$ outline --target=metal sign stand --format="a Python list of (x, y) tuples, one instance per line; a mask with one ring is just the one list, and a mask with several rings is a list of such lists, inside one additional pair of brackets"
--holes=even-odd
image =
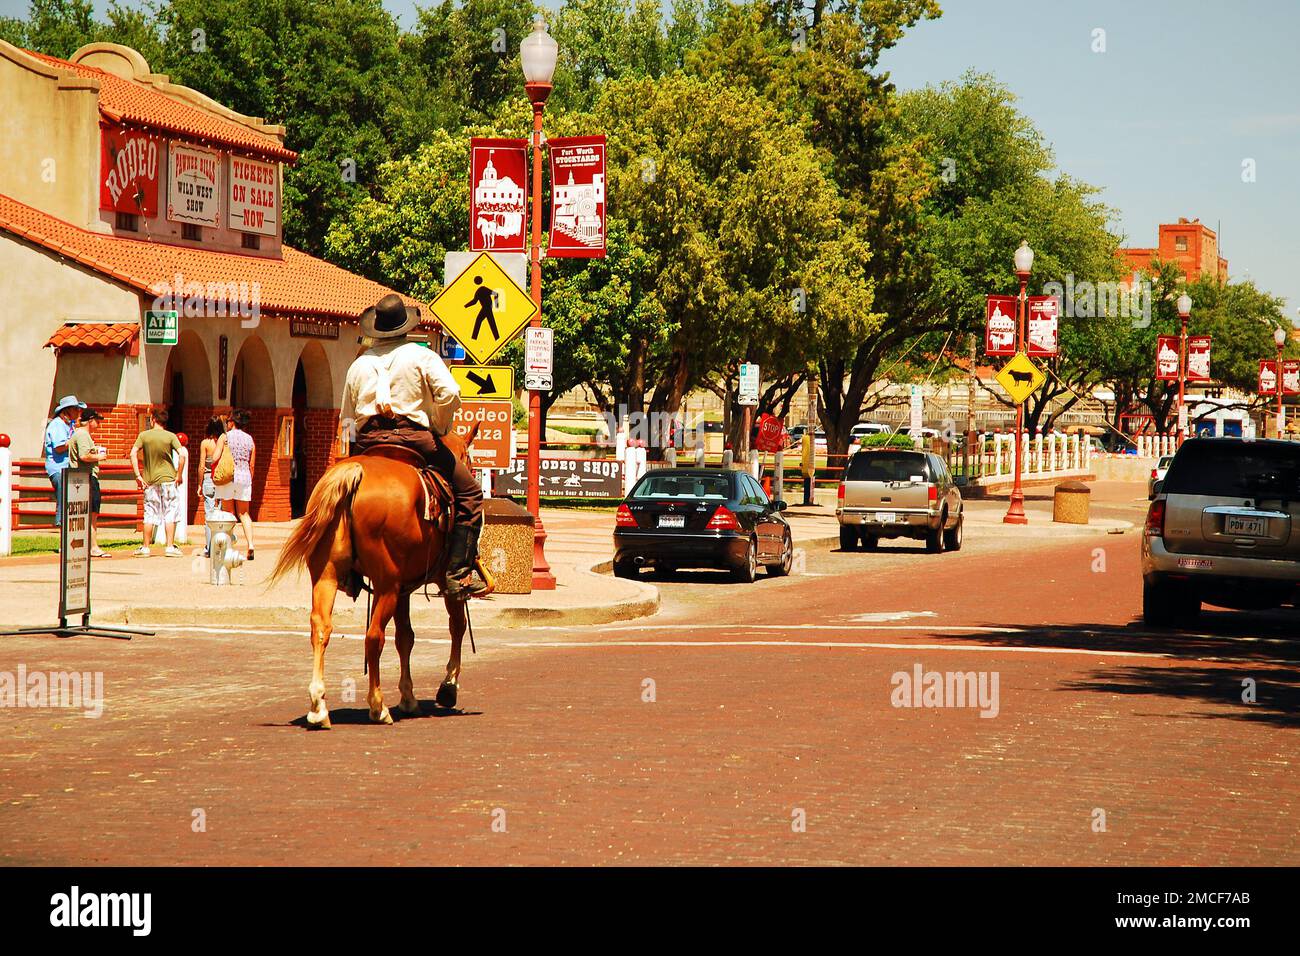
[[(59, 624), (53, 627), (35, 626), (0, 631), (0, 636), (31, 634), (49, 634), (61, 637), (84, 635), (129, 640), (136, 634), (151, 636), (155, 633), (146, 630), (92, 626), (90, 622), (90, 474), (65, 467), (61, 473), (63, 510), (60, 532), (60, 585)], [(68, 624), (69, 614), (81, 613), (81, 625)], [(70, 534), (70, 526), (76, 521), (75, 539)], [(71, 558), (73, 577), (69, 576)]]

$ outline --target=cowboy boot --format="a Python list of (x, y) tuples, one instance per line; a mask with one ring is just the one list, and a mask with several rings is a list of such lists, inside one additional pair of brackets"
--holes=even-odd
[(452, 530), (444, 594), (456, 600), (467, 600), (486, 591), (486, 585), (475, 577), (474, 567), (477, 556), (477, 544), (480, 528), (457, 523)]

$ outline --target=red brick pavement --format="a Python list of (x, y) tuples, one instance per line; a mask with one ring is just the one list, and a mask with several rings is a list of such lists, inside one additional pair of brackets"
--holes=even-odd
[[(690, 573), (664, 585), (666, 613), (644, 625), (605, 629), (480, 632), (478, 658), (467, 657), (459, 715), (402, 720), (390, 728), (366, 724), (360, 642), (338, 637), (331, 646), (328, 683), (335, 728), (326, 734), (300, 730), (310, 658), (305, 636), (175, 633), (123, 643), (25, 638), (0, 643), (0, 670), (73, 667), (106, 672), (108, 705), (98, 721), (52, 710), (0, 710), (0, 859), (7, 863), (226, 864), (840, 863), (845, 864), (1294, 864), (1299, 862), (1294, 618), (1212, 613), (1207, 637), (1155, 636), (1132, 624), (1139, 603), (1133, 534), (1035, 546), (969, 539), (961, 554), (928, 557), (909, 545), (874, 555), (814, 552), (808, 576), (745, 587)], [(935, 670), (998, 670), (1001, 714), (984, 720), (971, 710), (893, 708), (889, 677), (918, 663)], [(430, 712), (446, 646), (422, 642), (416, 648), (416, 685)], [(933, 617), (864, 623), (857, 614), (932, 611)], [(396, 658), (390, 641), (383, 665), (389, 704), (396, 701)], [(734, 640), (806, 642), (808, 647), (709, 645)], [(1260, 704), (1241, 704), (1241, 678), (1258, 680)], [(339, 684), (348, 675), (358, 681), (358, 703), (342, 703)], [(810, 642), (905, 644), (903, 649), (812, 646)], [(1031, 648), (1096, 648), (1097, 654), (1030, 653)], [(1010, 625), (1025, 630), (993, 633), (942, 628)], [(1092, 832), (1094, 808), (1106, 810), (1107, 833)], [(644, 679), (654, 679), (657, 702), (641, 702)], [(796, 808), (807, 813), (807, 832), (791, 830)], [(1106, 549), (1107, 571), (1092, 572), (1097, 547)], [(506, 832), (491, 830), (495, 808), (505, 810)], [(192, 832), (195, 809), (206, 812), (206, 833)], [(664, 640), (692, 642), (690, 647), (630, 645)], [(730, 630), (692, 626), (734, 622)]]

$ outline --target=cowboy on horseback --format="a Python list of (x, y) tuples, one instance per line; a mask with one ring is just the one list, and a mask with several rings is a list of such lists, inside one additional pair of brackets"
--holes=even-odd
[(350, 366), (344, 386), (341, 417), (353, 424), (352, 455), (363, 455), (378, 446), (401, 445), (418, 453), (426, 464), (445, 478), (454, 496), (452, 529), (446, 576), (445, 595), (459, 601), (482, 593), (486, 586), (473, 575), (483, 518), (482, 490), (468, 466), (449, 450), (441, 438), (447, 434), (461, 402), (459, 388), (444, 362), (433, 350), (407, 338), (420, 322), (419, 309), (406, 306), (397, 295), (389, 294), (361, 314), (359, 321), (363, 337), (375, 343)]

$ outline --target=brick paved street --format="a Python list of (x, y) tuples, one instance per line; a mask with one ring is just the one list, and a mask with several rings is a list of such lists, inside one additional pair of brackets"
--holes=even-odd
[[(532, 863), (1087, 864), (1297, 864), (1300, 778), (1296, 773), (1300, 689), (1294, 616), (1207, 611), (1196, 634), (1158, 634), (1136, 623), (1140, 595), (1135, 532), (1121, 535), (1013, 538), (971, 533), (962, 552), (934, 557), (910, 542), (869, 555), (812, 547), (806, 575), (739, 586), (706, 571), (659, 580), (663, 610), (650, 619), (600, 627), (478, 629), (478, 656), (466, 656), (459, 713), (440, 712), (431, 702), (447, 653), (442, 633), (422, 629), (413, 664), (425, 714), (385, 728), (367, 723), (357, 634), (336, 634), (326, 664), (333, 731), (304, 731), (310, 652), (304, 629), (195, 625), (123, 642), (41, 637), (3, 638), (0, 670), (103, 670), (107, 705), (97, 721), (68, 710), (0, 710), (0, 859), (9, 864), (528, 864)], [(974, 709), (892, 707), (890, 678), (919, 664), (924, 670), (998, 672), (998, 714), (986, 720)], [(382, 670), (389, 703), (396, 702), (397, 659), (390, 639)], [(1241, 703), (1244, 678), (1257, 681), (1258, 703)], [(358, 681), (357, 701), (343, 701), (344, 679)], [(654, 681), (654, 703), (642, 701), (646, 679)], [(1106, 832), (1093, 832), (1097, 809), (1104, 811)], [(806, 833), (791, 827), (799, 810), (806, 816)], [(491, 826), (500, 807), (506, 832)], [(191, 826), (201, 809), (207, 832)], [(1141, 514), (1131, 501), (1114, 512)]]

